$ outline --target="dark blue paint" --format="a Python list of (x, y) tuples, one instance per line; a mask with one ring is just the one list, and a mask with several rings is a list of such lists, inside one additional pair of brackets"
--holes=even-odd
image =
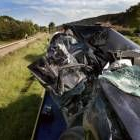
[(63, 116), (58, 107), (50, 96), (46, 94), (45, 96), (44, 103), (42, 108), (42, 110), (45, 105), (52, 106), (53, 112), (54, 117), (52, 122), (44, 122), (40, 120), (42, 118), (39, 118), (39, 122), (38, 123), (36, 132), (35, 136), (35, 140), (58, 140), (60, 136), (60, 135), (66, 128), (66, 123)]

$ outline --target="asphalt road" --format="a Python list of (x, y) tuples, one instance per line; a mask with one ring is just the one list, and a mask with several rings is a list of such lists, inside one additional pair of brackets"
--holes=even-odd
[(28, 40), (24, 39), (23, 39), (19, 41), (18, 41), (5, 45), (1, 46), (0, 49), (0, 57), (2, 57), (9, 53), (10, 53), (20, 48), (28, 46), (27, 45), (27, 44), (32, 42), (36, 40), (37, 39), (41, 38), (47, 34), (44, 33), (40, 33), (36, 35), (27, 39)]

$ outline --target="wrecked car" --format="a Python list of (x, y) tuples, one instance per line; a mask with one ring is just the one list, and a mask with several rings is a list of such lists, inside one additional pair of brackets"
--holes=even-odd
[(45, 88), (45, 92), (33, 134), (32, 140), (140, 140), (140, 65), (140, 50), (139, 46), (111, 28), (99, 25), (92, 26), (72, 25), (65, 25), (65, 32), (59, 32), (55, 33), (51, 40), (45, 56), (44, 56), (32, 64), (28, 67), (41, 84)]

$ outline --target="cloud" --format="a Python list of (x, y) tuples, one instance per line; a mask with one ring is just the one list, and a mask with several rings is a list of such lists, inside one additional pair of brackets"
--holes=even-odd
[[(55, 18), (57, 22), (59, 23), (68, 22), (74, 20), (76, 20), (88, 17), (93, 17), (104, 14), (110, 13), (114, 13), (122, 11), (125, 11), (131, 4), (135, 4), (139, 1), (137, 0), (119, 0), (115, 1), (111, 0), (93, 0), (89, 2), (90, 1), (84, 0), (69, 0), (71, 1), (63, 0), (42, 0), (43, 4), (44, 3), (42, 6), (38, 7), (38, 6), (31, 7), (36, 10), (45, 16), (49, 14), (57, 18)], [(62, 18), (63, 19), (62, 21), (58, 20)], [(54, 18), (50, 18), (53, 19), (55, 19)], [(49, 6), (46, 6), (47, 5)]]
[(9, 8), (2, 8), (4, 9), (0, 9), (0, 14), (11, 12), (11, 9)]
[(22, 1), (18, 0), (1, 0), (0, 3), (0, 14), (7, 14), (15, 17), (21, 19), (26, 18), (30, 18), (34, 21), (41, 24), (47, 24), (51, 21), (53, 21), (59, 24), (76, 20), (78, 20), (89, 17), (93, 17), (104, 14), (120, 12), (124, 11), (130, 7), (132, 5), (136, 4), (140, 1), (138, 0), (93, 0), (87, 1), (89, 0), (56, 0), (24, 0)]

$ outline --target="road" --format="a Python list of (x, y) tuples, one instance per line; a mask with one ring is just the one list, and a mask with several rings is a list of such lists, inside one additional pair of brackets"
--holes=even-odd
[(28, 46), (27, 45), (27, 44), (32, 42), (36, 40), (37, 39), (41, 38), (47, 34), (44, 33), (40, 33), (36, 35), (27, 39), (28, 40), (24, 39), (23, 39), (19, 41), (18, 41), (5, 45), (1, 46), (0, 49), (0, 57), (2, 57), (6, 55), (6, 54), (10, 54), (9, 53), (14, 51), (20, 48)]

